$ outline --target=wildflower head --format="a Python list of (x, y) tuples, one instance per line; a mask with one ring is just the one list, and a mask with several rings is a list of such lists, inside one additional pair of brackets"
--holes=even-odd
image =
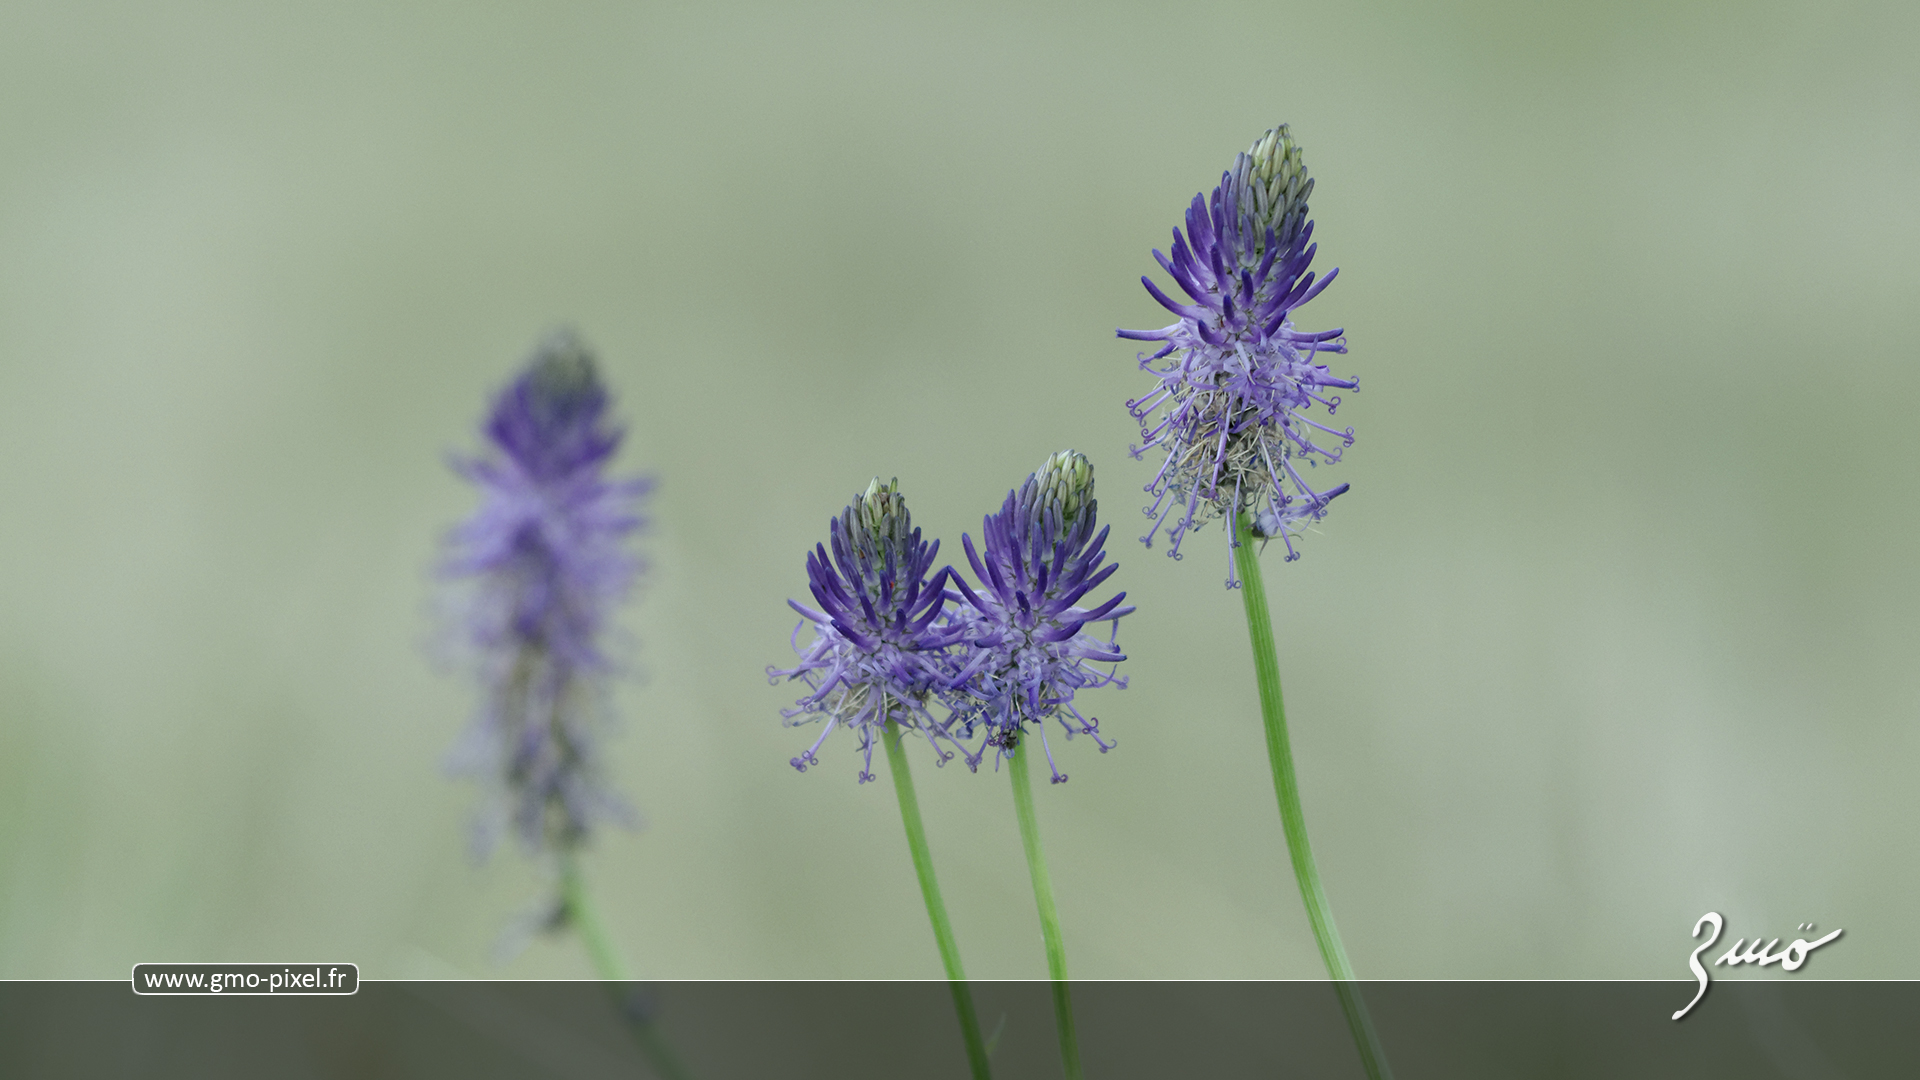
[(537, 349), (524, 372), (501, 392), (485, 428), (489, 439), (528, 476), (551, 480), (605, 462), (616, 450), (623, 433), (604, 419), (609, 400), (591, 353), (573, 333), (563, 330), (548, 337)]
[[(864, 763), (857, 777), (862, 784), (872, 779), (872, 753), (889, 722), (922, 733), (942, 763), (953, 756), (939, 741), (953, 741), (926, 706), (943, 695), (950, 676), (953, 629), (943, 621), (945, 568), (929, 575), (939, 544), (921, 540), (895, 482), (875, 480), (829, 523), (829, 545), (817, 545), (806, 561), (810, 589), (818, 610), (788, 601), (803, 620), (794, 631), (794, 648), (800, 659), (793, 669), (768, 668), (770, 679), (802, 680), (811, 691), (783, 713), (790, 727), (824, 719), (823, 730), (811, 746), (789, 763), (802, 772), (817, 762), (816, 751), (834, 727), (847, 726), (857, 732)], [(811, 625), (813, 640), (802, 646), (798, 634)]]
[(1270, 130), (1236, 161), (1209, 197), (1196, 195), (1186, 214), (1186, 231), (1174, 230), (1170, 256), (1152, 252), (1189, 302), (1177, 301), (1144, 276), (1145, 289), (1178, 320), (1158, 330), (1117, 332), (1122, 338), (1163, 343), (1139, 363), (1156, 377), (1156, 387), (1127, 406), (1141, 427), (1142, 442), (1131, 450), (1136, 459), (1152, 450), (1161, 467), (1145, 490), (1155, 498), (1145, 511), (1154, 520), (1143, 541), (1149, 546), (1164, 525), (1171, 557), (1178, 558), (1186, 533), (1217, 517), (1226, 519), (1229, 544), (1228, 586), (1236, 587), (1231, 521), (1243, 511), (1253, 519), (1256, 535), (1282, 538), (1292, 561), (1300, 525), (1320, 518), (1348, 485), (1314, 486), (1301, 469), (1338, 461), (1353, 439), (1352, 428), (1338, 430), (1315, 419), (1315, 405), (1331, 419), (1341, 401), (1335, 389), (1357, 389), (1358, 381), (1333, 375), (1317, 354), (1347, 352), (1342, 329), (1313, 333), (1296, 330), (1289, 316), (1333, 281), (1337, 268), (1316, 283), (1307, 202), (1313, 186), (1286, 125)]
[[(1082, 606), (1082, 600), (1116, 571), (1117, 564), (1102, 565), (1107, 528), (1098, 529), (1092, 463), (1071, 449), (1053, 455), (983, 523), (983, 554), (966, 535), (962, 544), (981, 588), (976, 591), (958, 574), (952, 579), (966, 605), (956, 620), (965, 630), (966, 660), (954, 683), (966, 697), (958, 719), (962, 738), (984, 730), (982, 747), (967, 754), (968, 765), (976, 768), (990, 746), (1003, 758), (1032, 727), (1043, 743), (1055, 783), (1068, 779), (1054, 764), (1045, 736), (1045, 719), (1057, 718), (1069, 737), (1088, 734), (1104, 752), (1113, 745), (1099, 734), (1097, 719), (1083, 716), (1073, 704), (1077, 689), (1126, 684), (1124, 679), (1090, 665), (1123, 661), (1115, 639), (1119, 619), (1132, 612), (1123, 592), (1101, 603)], [(1102, 620), (1112, 624), (1105, 640), (1083, 629)]]
[(474, 652), (484, 693), (481, 709), (452, 761), (455, 771), (476, 776), (493, 792), (476, 844), (484, 855), (503, 816), (531, 850), (565, 850), (581, 844), (598, 821), (631, 817), (601, 776), (599, 740), (605, 717), (603, 680), (613, 670), (603, 642), (613, 610), (642, 567), (626, 547), (627, 537), (645, 524), (638, 506), (652, 485), (648, 478), (609, 480), (603, 471), (623, 437), (607, 416), (609, 399), (591, 354), (576, 337), (563, 331), (543, 341), (520, 374), (499, 393), (484, 425), (489, 451), (454, 467), (481, 490), (480, 508), (450, 534), (443, 573), (466, 584), (462, 629)]

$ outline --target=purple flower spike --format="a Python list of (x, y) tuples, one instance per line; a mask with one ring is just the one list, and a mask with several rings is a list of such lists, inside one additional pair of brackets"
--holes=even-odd
[[(801, 680), (813, 691), (782, 712), (790, 727), (824, 718), (826, 724), (813, 745), (789, 762), (800, 772), (817, 763), (816, 751), (837, 725), (857, 731), (863, 759), (858, 782), (873, 781), (872, 754), (889, 721), (918, 732), (929, 741), (941, 765), (954, 756), (940, 741), (955, 744), (945, 725), (927, 711), (929, 701), (946, 702), (955, 664), (949, 648), (961, 631), (942, 615), (947, 599), (942, 587), (951, 569), (943, 568), (927, 578), (940, 545), (923, 541), (894, 482), (886, 485), (876, 479), (829, 525), (830, 547), (818, 545), (807, 557), (808, 584), (819, 610), (788, 601), (804, 619), (794, 630), (794, 647), (801, 660), (793, 669), (768, 668), (769, 679)], [(808, 645), (799, 644), (800, 629), (810, 624), (815, 634)]]
[(444, 574), (471, 582), (462, 627), (477, 654), (486, 696), (475, 722), (451, 759), (453, 771), (476, 776), (494, 792), (475, 838), (480, 855), (490, 850), (504, 817), (533, 852), (578, 848), (601, 820), (631, 821), (632, 813), (602, 782), (598, 738), (605, 719), (603, 679), (613, 668), (601, 645), (613, 607), (625, 596), (642, 565), (623, 545), (645, 522), (638, 505), (653, 485), (650, 479), (609, 480), (602, 475), (623, 434), (607, 417), (608, 398), (588, 349), (570, 333), (560, 332), (539, 345), (524, 371), (498, 395), (483, 430), (491, 446), (483, 457), (455, 461), (454, 469), (481, 489), (482, 504), (449, 538)]
[[(962, 543), (981, 588), (976, 592), (956, 573), (953, 599), (966, 601), (955, 620), (964, 626), (968, 657), (955, 682), (969, 700), (956, 714), (963, 738), (985, 728), (983, 746), (967, 755), (968, 765), (976, 770), (988, 747), (996, 748), (996, 763), (1015, 747), (1030, 722), (1040, 737), (1055, 784), (1068, 780), (1055, 764), (1045, 737), (1045, 719), (1058, 718), (1070, 740), (1076, 734), (1090, 735), (1103, 753), (1114, 745), (1100, 736), (1097, 720), (1082, 716), (1072, 702), (1077, 689), (1110, 685), (1125, 687), (1126, 679), (1091, 668), (1093, 662), (1116, 664), (1126, 658), (1117, 648), (1117, 621), (1136, 609), (1121, 605), (1125, 592), (1097, 604), (1081, 602), (1117, 570), (1117, 563), (1102, 566), (1107, 529), (1098, 530), (1092, 463), (1071, 450), (1055, 454), (983, 523), (984, 556), (965, 535)], [(1112, 624), (1105, 639), (1083, 629), (1100, 621)]]
[(1160, 379), (1156, 389), (1127, 404), (1142, 430), (1142, 444), (1130, 450), (1137, 459), (1150, 449), (1164, 452), (1164, 464), (1145, 490), (1156, 498), (1144, 511), (1154, 522), (1142, 540), (1148, 546), (1164, 524), (1174, 559), (1187, 533), (1217, 516), (1228, 520), (1229, 546), (1228, 588), (1237, 587), (1231, 520), (1243, 508), (1253, 515), (1256, 536), (1282, 538), (1290, 561), (1299, 556), (1293, 545), (1300, 523), (1318, 520), (1347, 484), (1316, 488), (1303, 477), (1299, 466), (1337, 462), (1355, 437), (1309, 416), (1317, 403), (1331, 419), (1341, 401), (1332, 389), (1358, 389), (1357, 381), (1333, 376), (1316, 354), (1347, 352), (1343, 331), (1297, 332), (1288, 316), (1333, 281), (1337, 268), (1316, 282), (1308, 268), (1315, 253), (1306, 203), (1313, 186), (1285, 124), (1269, 131), (1235, 162), (1208, 199), (1196, 195), (1186, 214), (1186, 234), (1175, 228), (1170, 257), (1156, 250), (1153, 256), (1192, 303), (1180, 303), (1144, 277), (1149, 294), (1179, 320), (1156, 331), (1117, 331), (1121, 338), (1162, 343), (1156, 352), (1141, 355), (1140, 366)]

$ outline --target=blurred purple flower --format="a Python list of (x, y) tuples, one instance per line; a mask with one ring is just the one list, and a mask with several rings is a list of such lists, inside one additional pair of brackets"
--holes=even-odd
[[(885, 485), (876, 478), (829, 526), (831, 549), (819, 544), (806, 560), (810, 590), (820, 610), (787, 601), (805, 620), (795, 627), (793, 646), (801, 661), (792, 669), (767, 668), (770, 681), (799, 679), (813, 691), (782, 712), (790, 727), (825, 718), (819, 738), (790, 763), (801, 772), (817, 762), (816, 751), (835, 726), (847, 726), (857, 731), (863, 763), (858, 782), (872, 781), (872, 754), (889, 721), (918, 732), (931, 744), (940, 764), (954, 756), (939, 743), (952, 738), (927, 709), (929, 701), (944, 701), (955, 663), (949, 649), (960, 630), (942, 617), (946, 599), (942, 586), (951, 569), (943, 568), (927, 578), (940, 545), (923, 541), (894, 482)], [(810, 625), (815, 636), (804, 647), (799, 640), (800, 630)]]
[[(969, 657), (953, 681), (968, 699), (955, 716), (963, 738), (984, 727), (986, 735), (980, 750), (967, 754), (968, 766), (976, 768), (990, 746), (997, 750), (996, 762), (1014, 748), (1031, 722), (1039, 734), (1055, 784), (1068, 779), (1055, 765), (1045, 737), (1045, 719), (1058, 718), (1070, 740), (1076, 734), (1090, 735), (1104, 754), (1113, 744), (1101, 738), (1097, 720), (1082, 716), (1073, 703), (1076, 690), (1109, 685), (1126, 686), (1126, 679), (1094, 669), (1091, 662), (1116, 663), (1126, 658), (1117, 649), (1117, 621), (1136, 609), (1121, 605), (1125, 592), (1090, 607), (1077, 606), (1087, 593), (1105, 583), (1118, 564), (1102, 565), (1107, 528), (1094, 532), (1098, 517), (1092, 465), (1086, 457), (1070, 450), (1055, 454), (1015, 492), (1010, 492), (1001, 510), (983, 520), (984, 557), (964, 535), (962, 544), (981, 587), (976, 593), (958, 573), (952, 579), (967, 604), (954, 618), (965, 627)], [(1084, 631), (1086, 625), (1101, 621), (1112, 622), (1106, 640)]]
[(1192, 302), (1178, 302), (1145, 277), (1141, 280), (1154, 299), (1179, 317), (1174, 324), (1154, 331), (1117, 331), (1121, 338), (1165, 343), (1156, 353), (1141, 355), (1140, 366), (1158, 376), (1160, 386), (1127, 405), (1141, 425), (1143, 444), (1131, 450), (1136, 459), (1150, 448), (1165, 452), (1164, 464), (1146, 490), (1156, 498), (1145, 512), (1156, 520), (1142, 541), (1147, 544), (1168, 518), (1169, 555), (1177, 559), (1186, 533), (1217, 516), (1226, 518), (1229, 544), (1228, 587), (1236, 587), (1231, 518), (1243, 508), (1253, 517), (1255, 536), (1283, 538), (1292, 561), (1298, 523), (1322, 518), (1331, 500), (1349, 489), (1344, 483), (1317, 490), (1303, 478), (1297, 464), (1335, 463), (1353, 440), (1353, 429), (1336, 430), (1308, 416), (1316, 403), (1331, 417), (1342, 400), (1327, 388), (1357, 389), (1357, 380), (1339, 378), (1314, 360), (1319, 352), (1346, 353), (1343, 331), (1297, 332), (1288, 316), (1332, 282), (1338, 269), (1316, 282), (1308, 268), (1315, 253), (1306, 203), (1313, 186), (1285, 124), (1269, 131), (1236, 161), (1207, 200), (1196, 194), (1186, 216), (1186, 236), (1174, 229), (1171, 259), (1156, 249), (1153, 256)]
[(474, 722), (449, 762), (454, 772), (477, 777), (490, 791), (488, 810), (476, 831), (476, 851), (489, 852), (504, 818), (532, 851), (571, 850), (602, 820), (631, 821), (632, 812), (604, 783), (598, 743), (605, 722), (604, 679), (614, 667), (602, 647), (612, 609), (628, 592), (643, 564), (625, 549), (626, 537), (646, 524), (638, 506), (653, 484), (650, 478), (610, 480), (602, 474), (624, 433), (607, 418), (609, 399), (589, 350), (570, 332), (551, 335), (536, 349), (523, 372), (498, 394), (483, 431), (491, 447), (481, 458), (455, 460), (454, 469), (481, 489), (481, 507), (450, 533), (443, 574), (470, 583), (461, 628), (476, 654), (485, 696)]

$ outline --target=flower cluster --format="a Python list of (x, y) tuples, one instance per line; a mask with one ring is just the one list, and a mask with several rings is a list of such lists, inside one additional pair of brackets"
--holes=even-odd
[[(1044, 735), (1044, 720), (1056, 716), (1069, 735), (1089, 734), (1104, 752), (1113, 745), (1072, 704), (1077, 689), (1127, 683), (1089, 664), (1124, 661), (1112, 634), (1104, 640), (1083, 630), (1091, 622), (1117, 622), (1135, 609), (1120, 606), (1125, 594), (1087, 608), (1077, 604), (1118, 568), (1104, 563), (1107, 529), (1098, 530), (1091, 463), (1070, 450), (1052, 457), (984, 523), (984, 556), (967, 535), (962, 542), (980, 585), (976, 589), (951, 567), (932, 569), (939, 543), (922, 540), (895, 485), (875, 481), (829, 524), (831, 550), (819, 544), (807, 559), (808, 580), (818, 610), (788, 601), (804, 620), (794, 630), (795, 668), (767, 670), (771, 679), (802, 680), (812, 691), (783, 713), (790, 726), (825, 719), (820, 736), (790, 764), (802, 771), (817, 763), (816, 752), (835, 726), (854, 728), (863, 758), (859, 782), (872, 780), (871, 755), (890, 722), (926, 738), (942, 765), (958, 752), (976, 770), (990, 748), (1004, 758), (1031, 723)], [(799, 632), (811, 625), (812, 640), (802, 645)], [(1056, 767), (1054, 782), (1067, 779)]]
[(1317, 403), (1332, 417), (1342, 399), (1328, 388), (1357, 389), (1357, 381), (1334, 376), (1315, 359), (1319, 353), (1346, 353), (1343, 330), (1306, 333), (1295, 329), (1289, 315), (1333, 282), (1337, 268), (1316, 283), (1308, 268), (1316, 252), (1306, 205), (1312, 186), (1286, 125), (1269, 131), (1236, 161), (1207, 199), (1196, 195), (1186, 214), (1186, 234), (1175, 228), (1170, 257), (1155, 249), (1153, 256), (1192, 302), (1184, 304), (1168, 296), (1149, 278), (1141, 278), (1150, 295), (1179, 319), (1155, 331), (1118, 331), (1120, 338), (1164, 342), (1157, 352), (1142, 355), (1139, 365), (1159, 378), (1156, 388), (1127, 405), (1141, 426), (1143, 444), (1131, 450), (1136, 459), (1151, 448), (1166, 455), (1147, 491), (1155, 500), (1144, 512), (1155, 521), (1142, 541), (1148, 545), (1164, 524), (1174, 559), (1187, 532), (1216, 517), (1226, 518), (1229, 537), (1228, 587), (1236, 587), (1231, 520), (1244, 510), (1252, 519), (1255, 536), (1282, 538), (1292, 561), (1298, 524), (1323, 517), (1331, 500), (1348, 489), (1345, 483), (1316, 491), (1296, 466), (1336, 462), (1353, 440), (1352, 429), (1336, 430), (1307, 415)]
[(638, 504), (653, 484), (648, 478), (609, 480), (602, 472), (623, 437), (607, 416), (609, 399), (590, 353), (573, 335), (562, 332), (539, 345), (523, 372), (499, 394), (483, 430), (492, 452), (454, 465), (483, 494), (480, 508), (450, 534), (444, 574), (470, 583), (462, 627), (478, 658), (486, 698), (451, 763), (455, 772), (477, 776), (495, 795), (478, 831), (477, 849), (486, 853), (505, 817), (531, 850), (565, 851), (580, 845), (598, 821), (632, 816), (602, 780), (597, 740), (604, 715), (603, 680), (613, 667), (601, 644), (613, 606), (627, 593), (641, 566), (623, 542), (645, 523)]
[[(960, 723), (968, 735), (977, 725), (986, 729), (985, 745), (1010, 752), (1030, 722), (1039, 734), (1055, 783), (1065, 782), (1045, 741), (1045, 719), (1056, 716), (1070, 738), (1079, 733), (1091, 736), (1103, 753), (1112, 747), (1098, 732), (1097, 721), (1082, 716), (1072, 703), (1076, 689), (1125, 684), (1124, 678), (1092, 668), (1090, 662), (1118, 663), (1126, 658), (1117, 648), (1117, 622), (1135, 608), (1121, 605), (1125, 592), (1091, 607), (1076, 606), (1088, 593), (1106, 581), (1118, 564), (1103, 565), (1108, 528), (1098, 530), (1091, 462), (1076, 452), (1056, 453), (1015, 492), (1010, 492), (1000, 511), (983, 520), (984, 557), (963, 534), (963, 548), (982, 587), (977, 593), (957, 574), (953, 580), (969, 606), (963, 617), (970, 656), (957, 679), (974, 703)], [(1083, 630), (1087, 625), (1110, 620), (1111, 631), (1105, 641)], [(968, 760), (977, 766), (979, 753)]]
[[(831, 550), (820, 544), (806, 557), (809, 586), (819, 611), (788, 601), (805, 621), (795, 628), (795, 649), (801, 660), (793, 669), (769, 669), (770, 678), (800, 679), (814, 691), (783, 712), (791, 726), (824, 716), (822, 735), (790, 764), (800, 771), (817, 762), (816, 750), (837, 725), (857, 731), (864, 760), (858, 781), (870, 781), (873, 750), (890, 722), (923, 734), (943, 762), (953, 755), (939, 746), (947, 727), (928, 712), (928, 700), (943, 693), (951, 679), (950, 647), (959, 630), (942, 616), (947, 599), (942, 587), (951, 570), (944, 567), (928, 578), (939, 543), (922, 541), (895, 482), (883, 484), (877, 478), (828, 526)], [(814, 640), (803, 648), (797, 641), (801, 626), (813, 626)]]

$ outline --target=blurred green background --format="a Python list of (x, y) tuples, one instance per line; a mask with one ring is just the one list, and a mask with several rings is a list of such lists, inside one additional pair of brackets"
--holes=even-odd
[[(1166, 321), (1138, 284), (1187, 202), (1268, 126), (1287, 120), (1306, 150), (1322, 267), (1343, 272), (1300, 325), (1349, 328), (1358, 443), (1334, 475), (1354, 485), (1293, 564), (1266, 557), (1309, 826), (1354, 965), (1365, 977), (1683, 977), (1694, 919), (1719, 910), (1732, 937), (1846, 929), (1799, 977), (1920, 977), (1920, 863), (1914, 856), (1920, 628), (1920, 367), (1920, 5), (1828, 2), (1683, 4), (475, 5), (8, 4), (0, 8), (0, 977), (124, 977), (133, 962), (350, 960), (368, 977), (589, 975), (575, 942), (542, 940), (502, 967), (493, 943), (544, 886), (514, 847), (475, 867), (463, 843), (475, 792), (440, 769), (476, 698), (460, 672), (434, 669), (431, 571), (439, 536), (475, 503), (444, 458), (476, 447), (480, 411), (545, 328), (572, 323), (599, 350), (631, 431), (619, 465), (659, 476), (647, 587), (622, 620), (633, 641), (612, 768), (647, 826), (597, 843), (587, 869), (636, 970), (650, 977), (935, 977), (940, 973), (888, 784), (856, 786), (852, 741), (837, 735), (804, 777), (786, 763), (812, 736), (782, 727), (766, 665), (786, 663), (804, 552), (871, 475), (899, 476), (920, 525), (951, 546), (1053, 449), (1090, 453), (1135, 614), (1122, 626), (1132, 687), (1091, 702), (1119, 749), (1062, 748), (1072, 783), (1037, 792), (1074, 973), (1087, 978), (1317, 977), (1322, 972), (1287, 864), (1265, 760), (1244, 626), (1213, 528), (1177, 564), (1134, 543), (1146, 477), (1123, 402), (1150, 385), (1112, 330)], [(971, 975), (1039, 978), (1045, 967), (1005, 777), (931, 765), (914, 759), (937, 864)]]

